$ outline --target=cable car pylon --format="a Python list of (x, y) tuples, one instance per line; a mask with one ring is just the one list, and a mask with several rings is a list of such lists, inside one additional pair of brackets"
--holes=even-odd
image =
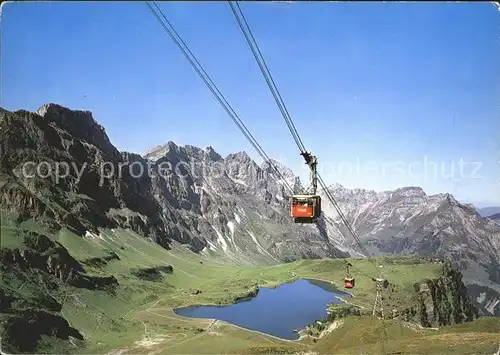
[[(384, 320), (384, 311), (383, 302), (382, 291), (388, 287), (389, 283), (387, 279), (383, 275), (382, 270), (379, 274), (379, 277), (372, 279), (375, 283), (376, 292), (373, 309), (372, 315), (377, 317)], [(384, 266), (380, 265), (378, 266), (381, 268)]]
[(380, 318), (384, 318), (384, 314), (382, 298), (382, 292), (383, 283), (384, 279), (378, 279), (378, 278), (375, 280), (376, 284), (376, 295), (374, 303), (372, 315), (377, 317)]

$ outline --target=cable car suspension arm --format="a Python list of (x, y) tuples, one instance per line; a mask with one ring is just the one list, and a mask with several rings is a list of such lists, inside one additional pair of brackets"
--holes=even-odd
[(316, 195), (317, 189), (317, 160), (316, 156), (314, 156), (309, 152), (304, 151), (299, 154), (304, 157), (305, 160), (307, 165), (309, 165), (311, 172), (311, 184), (308, 189), (306, 193), (312, 195)]

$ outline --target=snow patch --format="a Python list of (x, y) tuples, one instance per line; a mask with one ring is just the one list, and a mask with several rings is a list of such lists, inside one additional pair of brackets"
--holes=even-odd
[(232, 237), (234, 237), (234, 233), (235, 227), (234, 223), (232, 221), (228, 221), (227, 224), (227, 225), (229, 228), (231, 232)]
[(244, 186), (248, 186), (245, 181), (241, 180), (242, 179), (237, 179), (230, 176), (229, 177), (232, 181), (236, 183)]
[(449, 233), (453, 235), (455, 232), (451, 226), (449, 226), (442, 231), (445, 232)]
[(241, 220), (238, 214), (234, 213), (234, 216), (237, 223), (240, 224), (241, 222)]
[(238, 252), (242, 252), (238, 246), (237, 245), (235, 239), (235, 226), (234, 222), (228, 220), (227, 225), (230, 230), (231, 234), (231, 241), (233, 245)]
[(266, 253), (266, 252), (262, 247), (255, 236), (251, 231), (247, 231), (248, 235), (249, 234), (256, 245), (258, 250), (261, 252)]
[(242, 207), (238, 206), (237, 209), (239, 213), (243, 216), (246, 216), (246, 212), (245, 211)]
[(228, 246), (226, 241), (222, 235), (216, 228), (212, 226), (212, 227), (215, 231), (217, 235), (219, 244), (221, 245), (225, 253), (227, 250)]
[(270, 257), (274, 260), (280, 262), (266, 250), (264, 249), (258, 241), (254, 234), (251, 231), (247, 230), (247, 232), (251, 237), (255, 244), (256, 244), (257, 248), (261, 253)]
[(218, 250), (219, 250), (214, 244), (207, 240), (207, 244), (209, 245), (209, 249)]
[(97, 235), (89, 231), (87, 231), (85, 232), (85, 236), (86, 238), (95, 239), (99, 239), (105, 241), (104, 237), (101, 234)]

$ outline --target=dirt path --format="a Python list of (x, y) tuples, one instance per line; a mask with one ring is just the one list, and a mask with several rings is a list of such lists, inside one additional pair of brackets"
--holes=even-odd
[(271, 338), (277, 340), (281, 342), (296, 343), (300, 342), (301, 338), (293, 340), (289, 339), (286, 339), (275, 336), (255, 330), (250, 329), (242, 327), (239, 326), (234, 324), (223, 321), (219, 321), (219, 323), (232, 327), (233, 327), (262, 336), (262, 337)]
[(342, 320), (336, 320), (329, 325), (328, 328), (323, 331), (319, 336), (320, 339), (337, 329), (341, 327), (344, 323), (344, 321)]
[[(165, 350), (197, 340), (209, 334), (217, 324), (238, 328), (247, 332), (251, 332), (257, 335), (264, 340), (272, 344), (276, 344), (280, 342), (284, 342), (295, 343), (299, 342), (301, 338), (294, 340), (284, 339), (258, 331), (245, 328), (226, 322), (213, 319), (201, 334), (196, 335), (189, 338), (187, 334), (183, 333), (169, 334), (159, 334), (155, 335), (148, 333), (147, 325), (142, 320), (141, 322), (144, 327), (144, 337), (140, 340), (135, 342), (135, 347), (114, 350), (108, 353), (108, 355), (121, 355), (129, 351), (133, 352), (134, 348), (138, 346), (142, 348), (147, 348), (169, 342), (175, 337), (182, 337), (186, 338), (185, 340), (168, 345), (152, 352), (149, 354), (156, 354), (165, 353)], [(159, 317), (184, 322), (192, 322), (194, 318), (190, 318), (179, 316), (169, 316), (158, 313), (155, 312), (155, 307), (161, 302), (167, 299), (176, 299), (179, 295), (161, 298), (155, 301), (144, 311)], [(129, 310), (124, 316), (125, 317), (129, 316), (134, 311), (148, 304)], [(173, 311), (173, 307), (162, 307), (157, 310), (164, 310)]]
[(183, 341), (170, 345), (166, 347), (163, 347), (160, 349), (149, 354), (156, 354), (160, 353), (164, 354), (166, 349), (168, 349), (177, 346), (182, 345), (193, 340), (198, 339), (206, 335), (213, 327), (217, 322), (217, 320), (213, 320), (209, 325), (207, 328), (205, 328), (204, 332), (198, 335), (196, 335)]

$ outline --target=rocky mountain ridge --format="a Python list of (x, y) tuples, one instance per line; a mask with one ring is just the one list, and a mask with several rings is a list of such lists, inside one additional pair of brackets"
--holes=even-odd
[[(362, 240), (376, 253), (419, 253), (424, 254), (428, 251), (439, 257), (450, 257), (456, 260), (470, 252), (466, 247), (472, 245), (480, 252), (486, 252), (491, 251), (500, 252), (500, 230), (490, 219), (481, 217), (471, 205), (458, 203), (453, 196), (448, 194), (427, 195), (420, 187), (406, 187), (391, 191), (376, 192), (359, 189), (349, 190), (340, 185), (333, 185), (329, 187), (346, 216)], [(335, 215), (328, 203), (324, 209), (325, 214), (331, 216)]]
[[(329, 188), (352, 226), (369, 252), (374, 255), (409, 254), (451, 260), (463, 271), (465, 281), (469, 286), (470, 293), (486, 313), (500, 315), (500, 267), (499, 263), (500, 247), (500, 231), (499, 224), (492, 220), (481, 216), (472, 205), (459, 203), (451, 194), (427, 195), (420, 187), (406, 187), (391, 191), (376, 192), (361, 189), (349, 190), (340, 185), (333, 185)], [(323, 209), (326, 216), (336, 216), (334, 209), (327, 203), (323, 203)], [(338, 236), (338, 230), (334, 228), (328, 230), (329, 237)], [(333, 225), (341, 224), (339, 217), (332, 217)], [(343, 244), (348, 248), (355, 248), (351, 241)]]
[[(97, 233), (99, 228), (130, 228), (167, 248), (173, 240), (186, 245), (194, 252), (218, 253), (226, 256), (234, 263), (273, 263), (301, 258), (348, 256), (312, 227), (295, 225), (289, 218), (287, 203), (289, 196), (282, 184), (270, 174), (268, 167), (260, 167), (244, 152), (231, 154), (224, 159), (211, 148), (203, 149), (191, 146), (180, 147), (171, 142), (143, 157), (137, 154), (118, 151), (110, 142), (105, 132), (88, 111), (74, 111), (55, 104), (47, 104), (35, 113), (22, 110), (14, 112), (1, 111), (0, 147), (3, 153), (0, 159), (3, 182), (1, 206), (23, 218), (46, 216), (56, 220), (55, 228), (67, 226), (82, 236), (89, 232)], [(292, 174), (283, 167), (283, 173), (300, 183)]]

